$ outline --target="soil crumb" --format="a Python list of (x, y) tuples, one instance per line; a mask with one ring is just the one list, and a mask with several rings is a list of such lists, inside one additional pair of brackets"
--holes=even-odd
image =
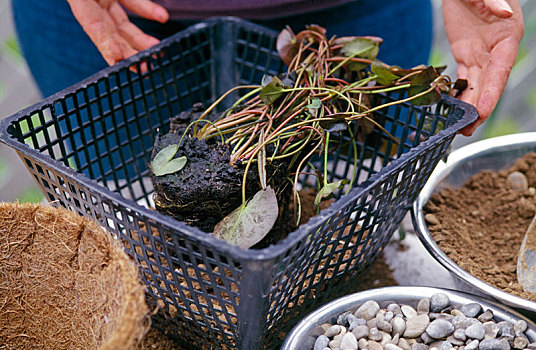
[[(430, 232), (440, 248), (460, 267), (477, 278), (506, 292), (536, 302), (536, 294), (523, 292), (521, 285), (518, 283), (516, 270), (518, 253), (525, 233), (536, 211), (536, 153), (530, 153), (517, 160), (511, 168), (497, 172), (484, 171), (473, 176), (459, 190), (445, 189), (432, 196), (424, 208), (425, 216)], [(507, 179), (514, 170), (523, 173), (527, 179), (528, 187), (522, 190), (512, 188)]]

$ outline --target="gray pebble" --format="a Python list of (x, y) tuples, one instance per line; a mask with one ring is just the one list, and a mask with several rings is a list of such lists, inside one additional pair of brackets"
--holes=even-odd
[(397, 344), (398, 346), (399, 347), (404, 350), (411, 350), (411, 347), (408, 342), (405, 338), (400, 338)]
[(518, 171), (513, 171), (513, 172), (509, 174), (507, 178), (507, 182), (509, 185), (511, 189), (521, 192), (525, 192), (528, 188), (528, 182), (526, 176), (522, 173)]
[(483, 323), (483, 325), (485, 332), (485, 337), (488, 338), (496, 338), (499, 330), (496, 324), (497, 323), (495, 323), (491, 321), (486, 321), (488, 322)]
[(380, 332), (382, 333), (382, 341), (381, 339), (380, 343), (384, 348), (386, 344), (391, 343), (392, 343), (392, 338), (390, 334), (384, 332)]
[(473, 340), (467, 344), (466, 343), (465, 350), (474, 350), (478, 348), (479, 346), (479, 341), (475, 339), (476, 340)]
[(341, 332), (341, 326), (339, 325), (332, 325), (324, 334), (325, 336), (329, 338), (332, 338), (337, 335)]
[(389, 311), (393, 312), (394, 315), (401, 314), (401, 309), (399, 305), (395, 303), (392, 303), (387, 306), (386, 310)]
[(378, 328), (377, 325), (378, 320), (375, 318), (367, 321), (367, 326), (370, 328), (368, 329), (373, 328)]
[(430, 348), (426, 345), (421, 343), (414, 343), (412, 346), (411, 350), (427, 350)]
[(436, 340), (431, 337), (425, 332), (422, 334), (421, 334), (420, 338), (424, 344), (430, 344)]
[(358, 341), (354, 335), (355, 334), (350, 333), (346, 333), (343, 337), (340, 344), (340, 348), (345, 350), (348, 349), (357, 350), (358, 348)]
[(394, 313), (392, 311), (388, 311), (385, 315), (385, 321), (390, 322), (394, 317)]
[(337, 321), (336, 321), (338, 325), (345, 326), (345, 327), (349, 325), (348, 320), (348, 316), (352, 313), (349, 311), (341, 313), (337, 318)]
[(371, 340), (379, 342), (380, 341), (383, 339), (383, 332), (380, 331), (376, 328), (370, 328), (368, 338)]
[(351, 331), (357, 339), (365, 338), (368, 337), (369, 331), (368, 327), (365, 325), (360, 325), (356, 327)]
[(402, 305), (401, 308), (402, 314), (408, 319), (410, 319), (416, 316), (417, 316), (417, 311), (412, 307), (408, 305)]
[(386, 321), (383, 320), (379, 320), (377, 323), (377, 328), (385, 332), (390, 333), (391, 333), (392, 329), (392, 327), (390, 323)]
[(456, 338), (452, 335), (448, 337), (447, 338), (446, 340), (450, 343), (455, 346), (461, 346), (465, 344), (465, 342)]
[(481, 341), (479, 345), (479, 350), (510, 350), (510, 346), (508, 342), (509, 341), (504, 340), (494, 339), (486, 339), (482, 341)]
[(358, 318), (356, 317), (350, 312), (347, 316), (347, 321), (349, 326), (350, 325), (355, 322), (358, 322)]
[(492, 311), (488, 309), (485, 312), (478, 316), (478, 320), (483, 323), (492, 320), (494, 316)]
[(426, 313), (427, 315), (430, 311), (430, 299), (428, 298), (424, 298), (420, 299), (417, 305), (417, 313), (420, 314)]
[(358, 340), (358, 349), (364, 349), (368, 348), (368, 341), (364, 338), (362, 338)]
[(526, 322), (527, 321), (522, 320), (518, 320), (514, 325), (514, 331), (518, 332), (516, 331), (524, 332), (527, 330), (528, 326)]
[(375, 341), (370, 340), (369, 342), (368, 340), (368, 349), (371, 350), (383, 350), (383, 348), (381, 344)]
[(524, 349), (528, 346), (529, 342), (527, 338), (523, 337), (516, 337), (513, 342), (512, 347), (516, 349)]
[(329, 338), (324, 335), (321, 335), (316, 339), (313, 350), (322, 350), (327, 347), (330, 341)]
[(465, 331), (465, 329), (461, 328), (455, 330), (453, 335), (455, 338), (465, 342), (467, 338)]
[(372, 300), (368, 300), (370, 301), (367, 301), (357, 309), (354, 315), (359, 318), (364, 318), (365, 320), (369, 320), (374, 318), (376, 314), (380, 309), (379, 305), (376, 301)]
[(427, 223), (431, 225), (439, 225), (440, 223), (439, 219), (433, 214), (429, 213), (427, 215), (426, 213), (424, 218)]
[(432, 337), (432, 338), (439, 339), (447, 337), (450, 335), (452, 335), (455, 329), (453, 324), (448, 321), (440, 319), (436, 319), (430, 323), (426, 329), (426, 333)]
[(474, 318), (481, 314), (483, 310), (481, 305), (477, 303), (471, 303), (463, 305), (460, 309), (460, 311), (466, 316), (472, 318)]
[(437, 293), (433, 295), (432, 295), (430, 299), (430, 311), (433, 312), (439, 312), (449, 306), (450, 301), (447, 295), (443, 293)]
[(481, 340), (483, 339), (485, 335), (485, 331), (484, 326), (480, 323), (476, 323), (466, 328), (465, 333), (468, 338), (476, 339)]
[(395, 317), (390, 323), (392, 327), (392, 334), (400, 334), (400, 335), (404, 334), (404, 333), (406, 329), (406, 323), (403, 318), (399, 317)]
[(532, 342), (534, 343), (530, 343), (527, 347), (527, 349), (533, 350), (536, 349), (536, 342)]
[(387, 350), (401, 350), (403, 349), (398, 346), (394, 344), (390, 343), (389, 343), (384, 346), (384, 349)]
[(406, 321), (406, 329), (403, 335), (404, 337), (413, 338), (419, 337), (426, 329), (430, 323), (428, 315), (422, 314), (423, 315), (418, 315)]
[(354, 328), (358, 326), (358, 323), (357, 322), (353, 322), (351, 323), (350, 323), (348, 327), (348, 331), (351, 331), (349, 332), (353, 331)]
[(331, 349), (341, 348), (341, 339), (334, 339), (330, 341), (328, 345)]

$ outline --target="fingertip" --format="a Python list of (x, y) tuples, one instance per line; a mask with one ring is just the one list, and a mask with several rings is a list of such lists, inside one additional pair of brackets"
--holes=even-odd
[(159, 6), (156, 6), (154, 12), (155, 18), (158, 22), (162, 23), (166, 23), (169, 19), (169, 15), (168, 11), (164, 8)]
[(512, 17), (514, 13), (511, 7), (506, 0), (487, 0), (483, 2), (485, 3), (485, 5), (492, 14), (498, 17), (503, 18), (508, 18)]

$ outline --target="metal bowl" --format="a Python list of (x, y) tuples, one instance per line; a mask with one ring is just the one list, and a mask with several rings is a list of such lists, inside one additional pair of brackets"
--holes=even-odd
[(349, 295), (333, 301), (327, 304), (308, 315), (294, 327), (285, 340), (281, 350), (292, 350), (303, 349), (309, 335), (316, 327), (324, 323), (329, 323), (334, 324), (338, 315), (349, 310), (355, 311), (360, 305), (369, 300), (376, 300), (382, 307), (391, 302), (408, 305), (415, 307), (420, 299), (426, 297), (430, 297), (434, 294), (441, 293), (447, 294), (452, 305), (461, 305), (475, 302), (480, 304), (483, 308), (492, 310), (497, 321), (507, 321), (513, 323), (521, 319), (525, 320), (529, 326), (525, 333), (531, 343), (536, 341), (536, 323), (512, 309), (493, 301), (485, 300), (471, 294), (438, 288), (426, 287), (386, 287), (361, 292)]
[(453, 262), (437, 245), (431, 235), (425, 222), (423, 208), (431, 195), (445, 188), (450, 188), (454, 189), (461, 188), (470, 177), (484, 170), (496, 171), (507, 168), (513, 165), (517, 159), (529, 152), (536, 151), (536, 132), (509, 135), (493, 138), (473, 143), (458, 149), (450, 154), (446, 162), (440, 162), (432, 174), (413, 205), (412, 212), (412, 219), (417, 234), (425, 247), (431, 255), (453, 275), (457, 289), (497, 300), (504, 304), (514, 308), (527, 315), (532, 319), (536, 319), (536, 302), (531, 301), (505, 292), (473, 276)]

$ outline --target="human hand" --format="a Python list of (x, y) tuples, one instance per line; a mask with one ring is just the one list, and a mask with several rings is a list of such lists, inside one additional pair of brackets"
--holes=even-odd
[(518, 0), (443, 0), (442, 7), (446, 33), (450, 43), (452, 53), (458, 65), (457, 70), (458, 78), (468, 79), (468, 86), (460, 96), (462, 100), (476, 106), (479, 116), (478, 120), (460, 131), (463, 135), (470, 136), (478, 126), (482, 124), (488, 118), (498, 102), (504, 90), (511, 70), (516, 60), (519, 44), (524, 32), (524, 27), (522, 13)]
[(113, 65), (119, 61), (135, 54), (139, 51), (158, 44), (159, 40), (146, 34), (131, 22), (122, 6), (144, 18), (164, 23), (168, 20), (169, 14), (165, 8), (148, 0), (67, 0), (75, 17), (97, 48), (107, 63)]

